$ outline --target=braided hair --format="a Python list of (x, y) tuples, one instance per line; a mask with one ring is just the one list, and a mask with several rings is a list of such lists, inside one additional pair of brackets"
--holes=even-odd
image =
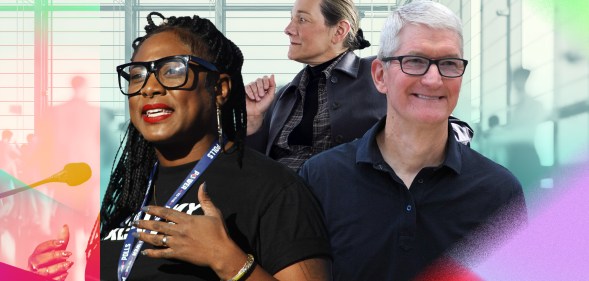
[[(222, 34), (209, 20), (197, 16), (173, 17), (166, 18), (158, 12), (151, 12), (147, 17), (148, 25), (145, 26), (146, 35), (134, 40), (132, 46), (135, 54), (145, 40), (155, 34), (166, 32), (173, 32), (177, 34), (179, 39), (190, 47), (193, 54), (198, 54), (202, 58), (214, 64), (220, 72), (228, 74), (231, 80), (231, 92), (221, 108), (221, 121), (224, 134), (228, 140), (234, 142), (238, 156), (238, 163), (241, 167), (247, 123), (245, 99), (245, 90), (241, 74), (243, 56), (239, 48)], [(100, 212), (101, 224), (101, 237), (105, 237), (109, 231), (119, 226), (131, 215), (139, 209), (147, 188), (148, 177), (157, 159), (154, 146), (145, 140), (133, 124), (129, 123), (125, 136), (117, 152), (117, 156), (121, 153), (118, 161), (114, 166)], [(219, 78), (219, 73), (208, 72), (205, 87), (215, 101), (215, 87)], [(156, 25), (151, 16), (157, 16), (163, 20), (161, 24)]]

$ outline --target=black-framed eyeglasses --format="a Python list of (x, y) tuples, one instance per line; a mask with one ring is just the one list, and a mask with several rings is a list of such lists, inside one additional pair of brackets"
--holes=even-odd
[(461, 76), (464, 74), (468, 61), (464, 59), (458, 58), (431, 59), (419, 56), (407, 56), (384, 57), (380, 61), (386, 62), (394, 60), (399, 61), (402, 72), (409, 75), (418, 76), (424, 75), (429, 69), (432, 64), (436, 65), (441, 76), (449, 78), (456, 78)]
[(145, 85), (151, 73), (154, 73), (156, 79), (165, 89), (178, 89), (184, 86), (187, 82), (189, 73), (188, 68), (189, 62), (193, 62), (193, 65), (197, 71), (209, 71), (218, 72), (218, 69), (211, 63), (201, 58), (189, 55), (178, 55), (174, 56), (166, 57), (154, 61), (142, 62), (133, 62), (120, 65), (116, 67), (118, 75), (119, 88), (124, 95), (130, 96), (137, 95)]

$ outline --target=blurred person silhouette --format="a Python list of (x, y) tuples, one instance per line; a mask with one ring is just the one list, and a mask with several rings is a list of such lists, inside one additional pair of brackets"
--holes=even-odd
[[(100, 108), (89, 103), (88, 97), (92, 90), (89, 86), (86, 78), (80, 75), (76, 75), (71, 78), (70, 83), (72, 94), (71, 99), (61, 104), (50, 107), (42, 119), (39, 131), (39, 141), (37, 154), (37, 160), (40, 164), (40, 176), (45, 177), (53, 174), (69, 163), (78, 162), (86, 163), (91, 167), (92, 175), (88, 181), (76, 187), (68, 187), (63, 183), (48, 183), (37, 188), (49, 197), (40, 203), (41, 210), (41, 233), (48, 233), (62, 226), (64, 221), (69, 224), (68, 235), (70, 239), (70, 248), (77, 266), (70, 271), (73, 280), (84, 280), (84, 251), (99, 208), (100, 140)], [(44, 235), (32, 241), (44, 241), (51, 237)], [(25, 254), (33, 252), (35, 245), (28, 245), (29, 249), (25, 250)]]
[[(39, 161), (37, 153), (39, 152), (39, 145), (38, 138), (35, 134), (31, 133), (26, 136), (27, 142), (22, 144), (19, 148), (21, 159), (19, 162), (18, 170), (19, 172), (19, 180), (25, 183), (32, 183), (40, 180), (42, 176), (39, 171), (40, 167)], [(31, 195), (32, 200), (37, 197)], [(34, 194), (30, 192), (26, 192), (26, 194)]]
[(522, 185), (526, 198), (529, 204), (531, 198), (537, 195), (540, 191), (540, 181), (543, 175), (543, 168), (535, 144), (536, 133), (538, 125), (542, 122), (546, 120), (547, 114), (545, 109), (541, 102), (528, 94), (526, 86), (530, 73), (528, 69), (518, 67), (512, 72), (513, 92), (512, 106), (509, 109), (509, 116), (506, 125), (498, 127), (489, 132), (488, 143), (492, 150), (497, 151), (496, 157), (498, 162), (506, 167), (518, 178)]
[[(18, 169), (19, 173), (19, 180), (25, 183), (32, 183), (40, 180), (42, 176), (40, 173), (40, 166), (38, 157), (39, 147), (38, 137), (35, 134), (31, 133), (26, 136), (27, 142), (22, 144), (19, 149), (21, 158)], [(39, 224), (40, 221), (38, 209), (39, 199), (34, 192), (25, 192), (21, 194), (26, 197), (27, 195), (30, 208), (30, 215), (25, 216), (20, 218)], [(49, 235), (49, 232), (45, 233)]]
[[(274, 75), (261, 77), (246, 86), (248, 119), (248, 135), (247, 144), (296, 171), (311, 156), (340, 144), (348, 142), (360, 137), (386, 113), (386, 96), (379, 94), (371, 80), (370, 69), (374, 56), (360, 58), (353, 52), (370, 46), (359, 26), (361, 19), (353, 0), (296, 0), (291, 12), (291, 19), (284, 32), (289, 38), (288, 58), (306, 65), (286, 86), (284, 86), (275, 95), (276, 87)], [(450, 118), (454, 125), (456, 138), (469, 143), (473, 132), (467, 124), (454, 118)]]
[[(14, 265), (16, 260), (15, 254), (16, 250), (15, 237), (16, 230), (10, 226), (14, 219), (12, 215), (15, 210), (14, 206), (15, 202), (14, 197), (8, 196), (9, 197), (0, 198), (0, 262)], [(14, 178), (16, 175), (16, 158), (18, 153), (11, 142), (13, 133), (9, 130), (3, 130), (0, 142), (0, 193), (14, 189)]]
[(124, 130), (119, 129), (119, 125), (115, 119), (115, 113), (112, 109), (101, 106), (100, 111), (100, 198), (102, 198), (108, 184), (113, 163), (115, 159), (115, 155), (120, 143), (120, 137)]
[[(0, 198), (0, 262), (12, 265), (16, 265), (16, 249), (15, 236), (16, 230), (13, 226), (15, 221), (12, 213), (14, 209), (15, 199), (12, 195), (7, 197)], [(12, 176), (0, 169), (0, 192), (5, 192), (14, 189), (14, 182)]]
[[(43, 232), (44, 228), (41, 228), (41, 214), (40, 204), (42, 199), (37, 191), (28, 191), (13, 195), (16, 205), (12, 213), (13, 217), (18, 223), (12, 225), (15, 235), (19, 241), (26, 241), (33, 239), (41, 233), (48, 236), (50, 232)], [(18, 180), (14, 182), (17, 188), (34, 182), (40, 180), (38, 160), (36, 156), (37, 149), (37, 139), (35, 135), (31, 133), (26, 136), (27, 142), (22, 144), (19, 148), (20, 159), (17, 163), (18, 175)], [(18, 243), (15, 255), (17, 264), (15, 266), (25, 266), (22, 262), (26, 259), (27, 253), (22, 248), (23, 244)]]
[(499, 126), (500, 122), (500, 121), (497, 115), (493, 115), (489, 117), (488, 122), (489, 129), (493, 129), (498, 126)]
[[(18, 215), (20, 209), (17, 205), (21, 197), (8, 196), (0, 200), (0, 262), (15, 265), (17, 248), (16, 239), (19, 229), (14, 227), (14, 222)], [(18, 164), (20, 156), (20, 152), (16, 144), (12, 142), (13, 132), (7, 129), (2, 131), (2, 138), (0, 141), (0, 192), (8, 191), (15, 188), (15, 184), (17, 184)]]
[(493, 137), (501, 130), (499, 117), (496, 115), (492, 115), (488, 117), (487, 122), (488, 130), (484, 131), (480, 128), (482, 132), (481, 134), (482, 138), (480, 139), (481, 143), (481, 152), (486, 156), (497, 163), (504, 164), (506, 160), (504, 154), (501, 150), (502, 147), (493, 142)]
[(31, 182), (39, 179), (38, 169), (33, 169), (29, 167), (36, 166), (35, 153), (37, 150), (38, 142), (38, 138), (32, 133), (26, 135), (27, 142), (22, 144), (19, 149), (21, 157), (21, 162), (20, 160), (18, 169), (19, 173), (19, 178), (24, 182)]
[(13, 136), (13, 132), (7, 129), (2, 131), (2, 136), (0, 146), (0, 169), (11, 175), (16, 178), (18, 178), (18, 163), (20, 160), (20, 152), (17, 145), (12, 140)]

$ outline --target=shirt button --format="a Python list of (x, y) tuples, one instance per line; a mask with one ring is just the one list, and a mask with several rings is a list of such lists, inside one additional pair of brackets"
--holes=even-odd
[(412, 210), (412, 206), (411, 205), (407, 205), (406, 207), (406, 211), (409, 212)]
[(330, 81), (333, 83), (337, 83), (338, 82), (338, 78), (335, 76), (331, 76)]
[(423, 179), (418, 179), (418, 183), (422, 184), (424, 181)]

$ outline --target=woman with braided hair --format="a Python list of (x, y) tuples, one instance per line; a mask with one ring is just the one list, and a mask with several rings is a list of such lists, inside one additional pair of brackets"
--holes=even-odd
[[(246, 129), (245, 92), (241, 76), (243, 57), (240, 50), (208, 20), (197, 16), (164, 18), (160, 13), (152, 12), (147, 17), (146, 35), (134, 40), (132, 62), (117, 66), (120, 91), (129, 98), (130, 121), (120, 157), (114, 168), (100, 212), (100, 280), (329, 280), (331, 263), (328, 242), (318, 206), (301, 179), (287, 168), (243, 145)], [(161, 25), (154, 22), (155, 16), (162, 19)]]

